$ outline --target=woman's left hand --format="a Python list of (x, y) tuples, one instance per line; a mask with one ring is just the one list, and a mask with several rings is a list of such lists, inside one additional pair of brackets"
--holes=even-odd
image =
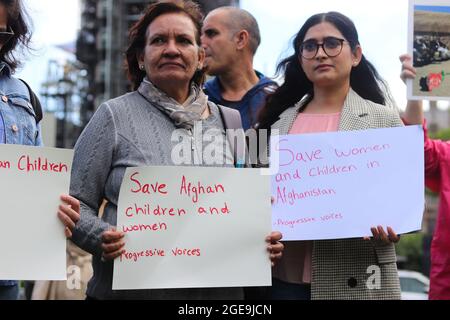
[(266, 238), (266, 242), (270, 245), (268, 245), (268, 250), (270, 254), (270, 259), (272, 264), (272, 268), (275, 264), (275, 261), (281, 259), (283, 250), (284, 250), (284, 245), (279, 241), (282, 239), (282, 235), (279, 231), (274, 231)]
[[(371, 231), (373, 235), (373, 239), (376, 241), (380, 241), (386, 244), (395, 243), (399, 242), (400, 238), (400, 235), (396, 234), (392, 228), (391, 227), (387, 227), (387, 234), (386, 232), (381, 225), (377, 227), (373, 227), (372, 226)], [(370, 238), (363, 238), (367, 240)]]
[(80, 219), (80, 204), (79, 200), (69, 195), (64, 194), (60, 198), (64, 203), (59, 206), (58, 211), (58, 217), (63, 224), (65, 228), (65, 235), (68, 239), (72, 238), (73, 232), (77, 223)]

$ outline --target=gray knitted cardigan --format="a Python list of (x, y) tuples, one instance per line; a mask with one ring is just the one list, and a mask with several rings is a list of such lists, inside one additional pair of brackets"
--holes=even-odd
[[(113, 262), (101, 262), (101, 234), (117, 224), (117, 205), (120, 186), (127, 167), (173, 165), (171, 154), (173, 143), (171, 139), (172, 133), (176, 128), (170, 119), (136, 91), (104, 103), (100, 106), (76, 143), (70, 190), (70, 194), (80, 200), (81, 206), (80, 211), (81, 219), (77, 224), (73, 234), (73, 242), (81, 248), (93, 254), (93, 266), (94, 274), (88, 285), (87, 296), (99, 299), (240, 299), (244, 296), (242, 288), (179, 289), (112, 291)], [(204, 131), (215, 127), (219, 134), (224, 134), (224, 128), (217, 106), (210, 102), (211, 115), (201, 123)], [(184, 135), (188, 135), (193, 144), (192, 153), (196, 152), (196, 146), (201, 135), (191, 135), (188, 130), (182, 129)], [(98, 212), (104, 198), (108, 201), (102, 217), (98, 217)], [(194, 132), (199, 129), (200, 122), (195, 122)]]

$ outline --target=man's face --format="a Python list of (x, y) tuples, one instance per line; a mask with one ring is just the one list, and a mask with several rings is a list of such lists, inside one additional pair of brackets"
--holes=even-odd
[(236, 53), (236, 44), (234, 34), (232, 34), (225, 22), (228, 17), (226, 12), (217, 11), (213, 11), (205, 18), (202, 30), (201, 42), (206, 54), (205, 65), (207, 73), (214, 76), (222, 74), (226, 72), (234, 62)]

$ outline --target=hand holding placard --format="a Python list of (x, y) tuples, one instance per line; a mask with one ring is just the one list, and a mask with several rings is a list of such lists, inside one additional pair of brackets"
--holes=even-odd
[(269, 256), (276, 260), (279, 256), (282, 246), (278, 241), (280, 235), (276, 233), (267, 238), (270, 233), (270, 188), (269, 177), (260, 175), (259, 170), (253, 169), (177, 167), (128, 168), (121, 187), (118, 209), (118, 230), (124, 233), (125, 251), (114, 263), (113, 289), (185, 288), (198, 287), (225, 287), (270, 285), (270, 269)]
[[(69, 185), (73, 151), (60, 149), (31, 147), (18, 145), (0, 145), (0, 194), (4, 195), (0, 203), (0, 224), (2, 228), (0, 235), (0, 250), (5, 258), (0, 260), (0, 279), (43, 280), (66, 280), (66, 242), (60, 221), (57, 217), (56, 212), (60, 203), (60, 195), (69, 192)], [(29, 261), (33, 262), (31, 267)]]
[(73, 231), (77, 222), (80, 220), (80, 202), (75, 198), (69, 195), (62, 195), (61, 200), (65, 203), (60, 205), (58, 211), (58, 217), (65, 227), (65, 234), (68, 239), (72, 238)]
[[(273, 228), (282, 231), (284, 240), (311, 240), (362, 237), (371, 235), (371, 228), (375, 226), (392, 227), (398, 234), (420, 229), (422, 220), (424, 202), (423, 151), (423, 131), (419, 125), (401, 128), (375, 129), (358, 131), (280, 136), (277, 143), (271, 145), (271, 153), (279, 152), (279, 172), (272, 177), (272, 193), (274, 198), (273, 213)], [(375, 236), (383, 238), (384, 234), (377, 229)]]

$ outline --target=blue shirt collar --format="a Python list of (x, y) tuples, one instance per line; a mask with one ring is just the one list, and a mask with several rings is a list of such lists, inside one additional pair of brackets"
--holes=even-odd
[[(221, 91), (222, 91), (220, 82), (217, 76), (205, 83), (204, 88), (213, 101), (220, 104), (222, 100), (223, 102)], [(243, 101), (247, 98), (251, 96), (262, 87), (264, 87), (270, 84), (276, 84), (274, 81), (264, 76), (260, 71), (254, 70), (256, 74), (260, 81), (252, 88), (247, 92), (241, 101)]]

